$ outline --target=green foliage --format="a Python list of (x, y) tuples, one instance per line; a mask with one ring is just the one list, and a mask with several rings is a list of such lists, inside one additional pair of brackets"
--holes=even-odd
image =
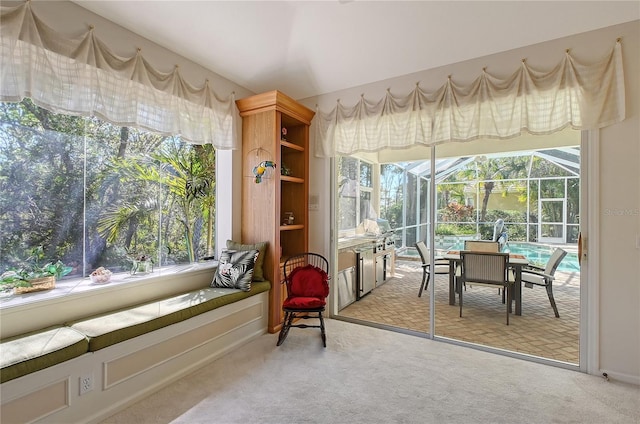
[(403, 191), (404, 172), (402, 168), (394, 164), (382, 164), (380, 167), (380, 190), (381, 194), (380, 217), (388, 220), (391, 228), (397, 228), (403, 226), (403, 204), (404, 200)]
[(475, 221), (475, 210), (473, 206), (468, 206), (455, 202), (451, 202), (444, 209), (440, 210), (438, 214), (441, 221), (462, 222), (470, 222)]
[(0, 271), (17, 268), (21, 265), (20, 254), (35, 246), (45, 245), (45, 254), (72, 264), (85, 273), (100, 266), (123, 267), (124, 257), (118, 253), (118, 247), (145, 251), (156, 256), (161, 249), (164, 263), (176, 263), (203, 256), (212, 251), (215, 213), (215, 149), (211, 146), (194, 146), (185, 144), (177, 137), (168, 137), (126, 127), (119, 127), (97, 119), (51, 113), (26, 99), (19, 103), (0, 103), (0, 218), (3, 224), (0, 234)]
[(467, 190), (474, 184), (470, 184), (467, 182), (448, 182), (444, 183), (437, 183), (436, 188), (438, 195), (438, 204), (445, 204), (447, 205), (455, 201), (461, 204), (464, 204), (466, 199), (465, 190)]
[(480, 185), (481, 189), (482, 200), (480, 212), (480, 221), (487, 221), (486, 215), (489, 199), (493, 191), (502, 187), (501, 180), (514, 179), (523, 179), (527, 178), (526, 172), (529, 161), (529, 156), (517, 156), (515, 157), (500, 157), (494, 158), (478, 157), (473, 161), (468, 164), (466, 168), (456, 173), (449, 177), (449, 181), (472, 181), (477, 180)]
[[(458, 236), (479, 234), (483, 239), (490, 239), (493, 235), (494, 222), (501, 217), (507, 225), (509, 240), (536, 242), (539, 221), (543, 218), (553, 221), (564, 221), (558, 205), (546, 204), (539, 208), (539, 198), (566, 198), (567, 222), (571, 227), (567, 240), (575, 239), (579, 222), (579, 208), (580, 178), (573, 173), (532, 152), (514, 156), (482, 157), (464, 157), (457, 160), (455, 165), (436, 177), (436, 204), (441, 207), (437, 212), (436, 235)], [(392, 227), (406, 232), (406, 240), (410, 240), (414, 224), (425, 224), (428, 219), (427, 201), (428, 197), (427, 184), (419, 185), (421, 205), (416, 205), (416, 186), (418, 178), (405, 171), (405, 164), (401, 163), (380, 164), (380, 217), (387, 219)], [(339, 206), (340, 222), (350, 222), (356, 203), (354, 196), (352, 204)], [(339, 175), (344, 176), (349, 174), (350, 164), (355, 168), (356, 159), (340, 158), (338, 163)], [(464, 206), (470, 198), (476, 203), (475, 207)], [(504, 207), (515, 210), (488, 210), (488, 206), (494, 208)], [(340, 189), (345, 189), (347, 178), (343, 178)], [(494, 198), (501, 195), (505, 200)], [(415, 213), (419, 208), (420, 218)]]
[(567, 170), (562, 168), (556, 164), (535, 155), (532, 159), (531, 177), (534, 178), (563, 177), (573, 176), (573, 174)]
[[(215, 152), (211, 146), (201, 146), (195, 147), (179, 143), (164, 143), (157, 151), (146, 157), (136, 157), (124, 159), (115, 158), (108, 166), (114, 174), (119, 175), (121, 183), (133, 184), (141, 188), (141, 192), (133, 203), (125, 202), (107, 208), (100, 217), (98, 223), (98, 232), (113, 244), (131, 223), (149, 222), (151, 217), (160, 207), (155, 200), (157, 196), (156, 192), (165, 193), (168, 205), (174, 205), (180, 213), (173, 216), (182, 225), (187, 254), (186, 259), (190, 262), (195, 261), (197, 254), (196, 248), (198, 244), (196, 230), (199, 224), (204, 218), (213, 219), (212, 211), (215, 204), (214, 166), (215, 162)], [(145, 246), (147, 251), (157, 250), (152, 246)], [(179, 250), (176, 245), (172, 245), (174, 252)]]
[(476, 233), (475, 225), (467, 224), (438, 224), (435, 231), (435, 235), (450, 235), (454, 236), (467, 235), (472, 235)]
[(481, 239), (490, 240), (493, 236), (494, 225), (497, 219), (503, 219), (508, 236), (509, 241), (528, 241), (526, 235), (526, 213), (520, 211), (508, 210), (491, 210), (487, 212), (487, 220), (479, 225), (479, 232), (481, 236)]
[(526, 212), (514, 210), (488, 210), (486, 216), (487, 218), (485, 222), (491, 223), (492, 227), (497, 219), (503, 219), (505, 223), (512, 222), (526, 222)]
[(392, 205), (386, 209), (385, 213), (381, 214), (382, 218), (387, 219), (389, 222), (391, 228), (396, 228), (401, 226), (403, 222), (403, 209), (402, 204), (396, 204), (398, 203)]
[(19, 267), (10, 269), (4, 272), (0, 277), (0, 285), (7, 285), (11, 287), (20, 286), (28, 286), (30, 280), (52, 276), (60, 278), (68, 274), (72, 271), (72, 267), (66, 266), (61, 260), (45, 260), (44, 248), (41, 245), (32, 249), (28, 258), (23, 261)]

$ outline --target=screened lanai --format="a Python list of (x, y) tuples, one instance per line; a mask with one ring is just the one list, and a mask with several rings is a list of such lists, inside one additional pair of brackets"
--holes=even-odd
[[(400, 254), (410, 250), (417, 240), (428, 240), (429, 179), (434, 175), (436, 187), (435, 247), (441, 249), (451, 249), (467, 238), (490, 240), (493, 236), (494, 223), (501, 218), (506, 226), (509, 241), (516, 242), (576, 243), (579, 231), (579, 200), (580, 150), (579, 145), (545, 149), (494, 153), (437, 159), (434, 173), (429, 160), (381, 164), (380, 177), (380, 217), (389, 220), (391, 227), (396, 229), (396, 246)], [(404, 207), (397, 207), (400, 200)]]
[(400, 256), (415, 255), (414, 244), (420, 239), (430, 244), (430, 178), (435, 176), (435, 236), (434, 245), (436, 249), (446, 250), (458, 247), (467, 239), (491, 240), (497, 219), (502, 219), (508, 238), (507, 249), (515, 247), (519, 243), (533, 243), (546, 246), (561, 245), (575, 249), (579, 235), (580, 177), (580, 132), (569, 129), (546, 136), (523, 136), (506, 140), (479, 140), (439, 145), (435, 148), (435, 170), (431, 169), (431, 149), (414, 148), (366, 153), (339, 157), (337, 161), (338, 233), (341, 238), (356, 233), (364, 220), (374, 218), (386, 219), (395, 235), (396, 254)]
[[(577, 242), (579, 234), (581, 194), (580, 190), (581, 164), (580, 132), (569, 130), (547, 136), (528, 136), (507, 140), (479, 140), (439, 145), (432, 149), (407, 149), (339, 157), (336, 162), (338, 246), (338, 317), (402, 331), (413, 331), (487, 347), (576, 364), (579, 354), (580, 266), (577, 253)], [(436, 274), (424, 291), (420, 290), (424, 276), (415, 244), (418, 240), (435, 247), (435, 257), (445, 257), (453, 251), (463, 250), (465, 240), (494, 240), (495, 223), (502, 220), (507, 237), (501, 251), (527, 258), (528, 265), (544, 267), (558, 247), (567, 252), (555, 272), (554, 290), (560, 318), (556, 317), (544, 289), (522, 285), (522, 315), (511, 315), (511, 325), (505, 326), (502, 313), (503, 305), (494, 289), (477, 287), (467, 288), (468, 311), (461, 317), (455, 302), (451, 304), (450, 275)], [(394, 261), (389, 262), (385, 252), (372, 254), (376, 270), (371, 278), (367, 276), (367, 251), (352, 249), (352, 244), (368, 232), (361, 224), (372, 219), (387, 220), (392, 231), (395, 243)], [(347, 297), (350, 281), (355, 280), (358, 294), (367, 277), (375, 281), (369, 294)], [(359, 259), (354, 272), (342, 261), (352, 250)], [(431, 240), (431, 221), (434, 225), (434, 240)], [(431, 196), (432, 178), (436, 193)]]

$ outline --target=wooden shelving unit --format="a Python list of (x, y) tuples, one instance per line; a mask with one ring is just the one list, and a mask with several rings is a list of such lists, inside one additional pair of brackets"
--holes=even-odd
[[(315, 113), (279, 91), (272, 91), (236, 101), (243, 123), (242, 146), (243, 150), (242, 219), (242, 243), (268, 242), (264, 266), (265, 277), (273, 283), (270, 293), (269, 332), (278, 332), (283, 319), (282, 302), (286, 296), (285, 288), (281, 283), (283, 261), (291, 255), (307, 251), (308, 239), (309, 126)], [(273, 160), (276, 164), (276, 169), (268, 169), (260, 183), (255, 183), (253, 168), (263, 159)], [(285, 224), (285, 215), (288, 211), (294, 215), (294, 222)], [(286, 140), (281, 137), (283, 127), (287, 129)], [(282, 175), (283, 164), (289, 171), (289, 175)]]

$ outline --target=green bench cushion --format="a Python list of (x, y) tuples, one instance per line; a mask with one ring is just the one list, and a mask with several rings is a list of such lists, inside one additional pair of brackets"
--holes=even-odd
[(205, 288), (180, 295), (174, 297), (92, 317), (67, 324), (72, 328), (86, 335), (89, 340), (89, 351), (95, 351), (190, 318), (203, 313), (257, 294), (268, 290), (272, 287), (269, 281), (264, 282), (253, 282), (249, 293), (237, 289)]
[(63, 362), (88, 352), (89, 343), (85, 335), (73, 329), (66, 327), (49, 327), (49, 328), (3, 340), (0, 344), (0, 383), (2, 383)]

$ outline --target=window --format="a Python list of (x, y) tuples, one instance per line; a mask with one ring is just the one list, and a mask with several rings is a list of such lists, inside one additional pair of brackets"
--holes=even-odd
[(338, 171), (338, 190), (339, 204), (338, 227), (340, 231), (345, 231), (354, 230), (364, 219), (369, 218), (373, 219), (377, 217), (373, 201), (373, 165), (353, 157), (338, 157), (337, 161)]
[(371, 188), (373, 187), (372, 174), (373, 165), (365, 162), (360, 162), (360, 178), (359, 182), (361, 187)]
[(177, 265), (193, 263), (214, 253), (215, 206), (215, 149), (210, 145), (193, 145), (183, 142), (179, 136), (165, 136), (130, 127), (118, 127), (94, 117), (80, 117), (49, 112), (26, 99), (19, 103), (0, 103), (0, 266), (0, 272), (22, 267), (34, 249), (42, 245), (43, 261), (61, 261), (73, 270), (63, 279), (78, 281), (99, 267), (106, 267), (115, 274), (130, 276), (135, 259), (150, 258), (156, 271)]
[(380, 170), (381, 218), (387, 219), (392, 229), (404, 226), (403, 210), (402, 206), (405, 198), (403, 187), (405, 176), (404, 170), (401, 166), (394, 164), (380, 164)]
[(365, 219), (375, 219), (377, 216), (373, 203), (372, 195), (373, 191), (373, 165), (362, 161), (360, 161), (360, 178), (359, 182), (360, 200), (360, 212), (358, 222), (361, 222)]

